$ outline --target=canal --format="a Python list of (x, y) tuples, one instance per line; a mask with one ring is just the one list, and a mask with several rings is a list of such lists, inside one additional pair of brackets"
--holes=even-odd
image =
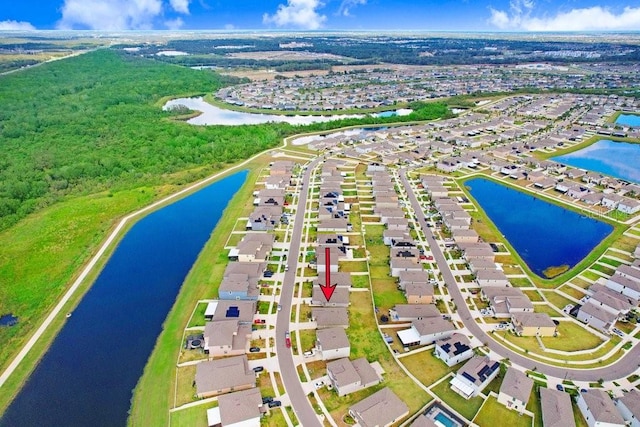
[(127, 232), (91, 288), (74, 311), (16, 398), (0, 420), (0, 426), (125, 426), (132, 393), (162, 328), (162, 324), (175, 300), (186, 276), (219, 220), (228, 202), (243, 184), (249, 172), (241, 171), (214, 183), (141, 219)]

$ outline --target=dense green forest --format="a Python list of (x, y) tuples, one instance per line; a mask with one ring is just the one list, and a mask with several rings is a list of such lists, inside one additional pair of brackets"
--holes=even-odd
[(210, 71), (198, 71), (124, 55), (112, 50), (100, 50), (80, 56), (43, 65), (25, 72), (4, 76), (0, 85), (0, 230), (8, 227), (31, 212), (48, 205), (69, 194), (84, 194), (106, 189), (158, 184), (166, 179), (165, 174), (206, 165), (216, 169), (279, 143), (284, 128), (266, 125), (237, 127), (197, 127), (169, 120), (170, 113), (162, 111), (158, 102), (163, 97), (181, 94), (204, 93), (233, 82)]
[[(170, 96), (210, 92), (237, 81), (208, 70), (197, 71), (107, 49), (103, 49), (73, 58), (49, 63), (25, 72), (4, 76), (0, 88), (0, 230), (5, 229), (30, 213), (49, 205), (70, 194), (86, 194), (108, 189), (117, 190), (167, 182), (167, 174), (206, 166), (189, 176), (190, 181), (202, 177), (223, 166), (279, 144), (283, 136), (300, 132), (300, 128), (285, 124), (274, 124), (228, 127), (198, 127), (170, 119), (173, 113), (162, 111), (160, 100)], [(427, 104), (410, 116), (400, 118), (345, 120), (305, 127), (304, 131), (330, 129), (347, 125), (430, 119), (445, 116), (449, 112), (445, 104)]]

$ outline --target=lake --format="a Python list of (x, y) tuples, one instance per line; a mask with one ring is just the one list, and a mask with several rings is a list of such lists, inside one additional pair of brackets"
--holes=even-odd
[[(196, 98), (182, 98), (170, 100), (163, 106), (163, 110), (167, 110), (180, 106), (186, 107), (191, 110), (201, 112), (201, 114), (188, 120), (187, 123), (195, 125), (228, 125), (261, 124), (272, 122), (285, 122), (294, 125), (305, 125), (320, 122), (327, 122), (341, 119), (356, 118), (364, 118), (367, 114), (317, 115), (288, 115), (272, 114), (252, 113), (223, 109), (208, 103), (201, 97)], [(371, 116), (383, 118), (385, 117), (404, 116), (411, 114), (414, 111), (410, 109), (399, 109), (396, 110), (370, 114)]]
[(220, 218), (224, 208), (244, 182), (248, 172), (242, 171), (207, 186), (189, 196), (144, 217), (128, 231), (96, 280), (66, 323), (18, 395), (0, 421), (0, 426), (125, 426), (132, 393), (162, 329), (162, 324), (171, 308), (187, 274)]
[(576, 213), (506, 186), (483, 178), (476, 178), (464, 182), (475, 200), (528, 266), (536, 274), (544, 278), (544, 270), (550, 267), (568, 266), (572, 268), (589, 254), (613, 229), (611, 225)]
[(616, 120), (615, 123), (620, 125), (624, 125), (634, 127), (640, 127), (640, 115), (634, 114), (620, 114)]
[(315, 115), (293, 115), (289, 116), (285, 115), (250, 113), (223, 109), (208, 103), (204, 101), (202, 97), (197, 98), (181, 98), (168, 101), (163, 107), (163, 110), (167, 110), (173, 107), (179, 106), (183, 106), (202, 113), (196, 117), (189, 119), (187, 123), (195, 125), (228, 125), (261, 124), (271, 122), (285, 122), (294, 125), (304, 125), (319, 122), (326, 122), (340, 119), (353, 118), (362, 118), (365, 116), (360, 114), (344, 115), (329, 115), (325, 116)]
[(551, 158), (551, 160), (567, 165), (600, 173), (632, 182), (640, 183), (640, 144), (635, 144), (623, 142), (618, 142), (606, 140), (600, 140), (593, 144), (578, 151), (563, 155)]

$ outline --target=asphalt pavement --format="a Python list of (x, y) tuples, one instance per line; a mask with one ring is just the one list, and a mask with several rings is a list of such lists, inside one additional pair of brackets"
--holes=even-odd
[(287, 263), (288, 269), (284, 275), (280, 298), (280, 304), (282, 308), (277, 314), (275, 334), (276, 334), (276, 348), (279, 366), (284, 386), (300, 425), (305, 426), (323, 426), (306, 396), (299, 378), (293, 358), (292, 350), (286, 347), (285, 334), (289, 329), (291, 314), (291, 306), (302, 236), (303, 226), (311, 174), (314, 168), (322, 159), (318, 158), (309, 164), (303, 178), (303, 181), (299, 196)]

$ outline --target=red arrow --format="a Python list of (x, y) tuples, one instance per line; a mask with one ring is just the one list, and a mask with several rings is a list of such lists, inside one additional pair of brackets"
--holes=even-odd
[(326, 268), (325, 275), (326, 273), (325, 280), (325, 285), (320, 285), (321, 290), (328, 303), (333, 294), (337, 285), (331, 285), (330, 276), (330, 248), (326, 246), (325, 251), (325, 270)]

